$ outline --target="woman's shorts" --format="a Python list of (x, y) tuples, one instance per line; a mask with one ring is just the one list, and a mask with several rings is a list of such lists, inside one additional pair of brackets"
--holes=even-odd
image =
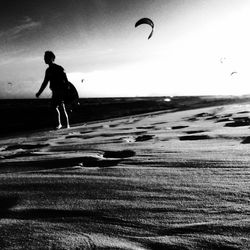
[(51, 101), (52, 107), (57, 107), (63, 104), (64, 104), (65, 95), (65, 91), (53, 91), (52, 94), (52, 103)]

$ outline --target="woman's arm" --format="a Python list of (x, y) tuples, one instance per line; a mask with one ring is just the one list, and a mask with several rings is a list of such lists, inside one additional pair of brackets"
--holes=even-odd
[(49, 79), (47, 75), (47, 74), (46, 72), (44, 80), (39, 90), (36, 94), (37, 99), (38, 98), (44, 90), (46, 87), (49, 81)]

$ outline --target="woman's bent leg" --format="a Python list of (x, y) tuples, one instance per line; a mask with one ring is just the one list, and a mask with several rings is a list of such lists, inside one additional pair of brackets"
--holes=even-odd
[(66, 127), (69, 128), (70, 128), (68, 115), (64, 104), (63, 102), (62, 107), (66, 120)]

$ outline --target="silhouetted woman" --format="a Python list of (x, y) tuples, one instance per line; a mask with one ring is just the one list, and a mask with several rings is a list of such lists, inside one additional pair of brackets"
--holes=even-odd
[(44, 62), (50, 66), (46, 69), (45, 76), (44, 80), (39, 90), (36, 95), (37, 99), (39, 97), (46, 87), (49, 81), (50, 83), (50, 88), (52, 91), (52, 107), (56, 109), (57, 114), (58, 124), (59, 125), (55, 128), (58, 129), (62, 128), (60, 110), (60, 106), (66, 118), (66, 127), (68, 128), (70, 127), (69, 122), (68, 115), (65, 106), (64, 101), (66, 93), (68, 86), (68, 80), (65, 72), (64, 71), (63, 67), (60, 66), (54, 63), (55, 57), (54, 53), (51, 51), (46, 51), (44, 57)]

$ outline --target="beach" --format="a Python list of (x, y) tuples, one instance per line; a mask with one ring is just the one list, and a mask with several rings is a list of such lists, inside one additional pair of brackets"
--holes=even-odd
[[(83, 118), (73, 117), (75, 122), (70, 129), (54, 130), (46, 124), (45, 128), (37, 127), (33, 130), (24, 126), (22, 130), (3, 135), (0, 141), (0, 225), (1, 229), (0, 240), (1, 249), (163, 249), (250, 249), (250, 243), (250, 190), (250, 172), (249, 168), (250, 158), (250, 106), (249, 99), (193, 98), (173, 99), (174, 104), (161, 98), (155, 99), (153, 103), (146, 102), (141, 106), (137, 103), (126, 107), (109, 103), (107, 110), (114, 108), (112, 115), (102, 111), (102, 118), (94, 117), (87, 119), (86, 109), (81, 110)], [(103, 102), (93, 107), (102, 106)]]

